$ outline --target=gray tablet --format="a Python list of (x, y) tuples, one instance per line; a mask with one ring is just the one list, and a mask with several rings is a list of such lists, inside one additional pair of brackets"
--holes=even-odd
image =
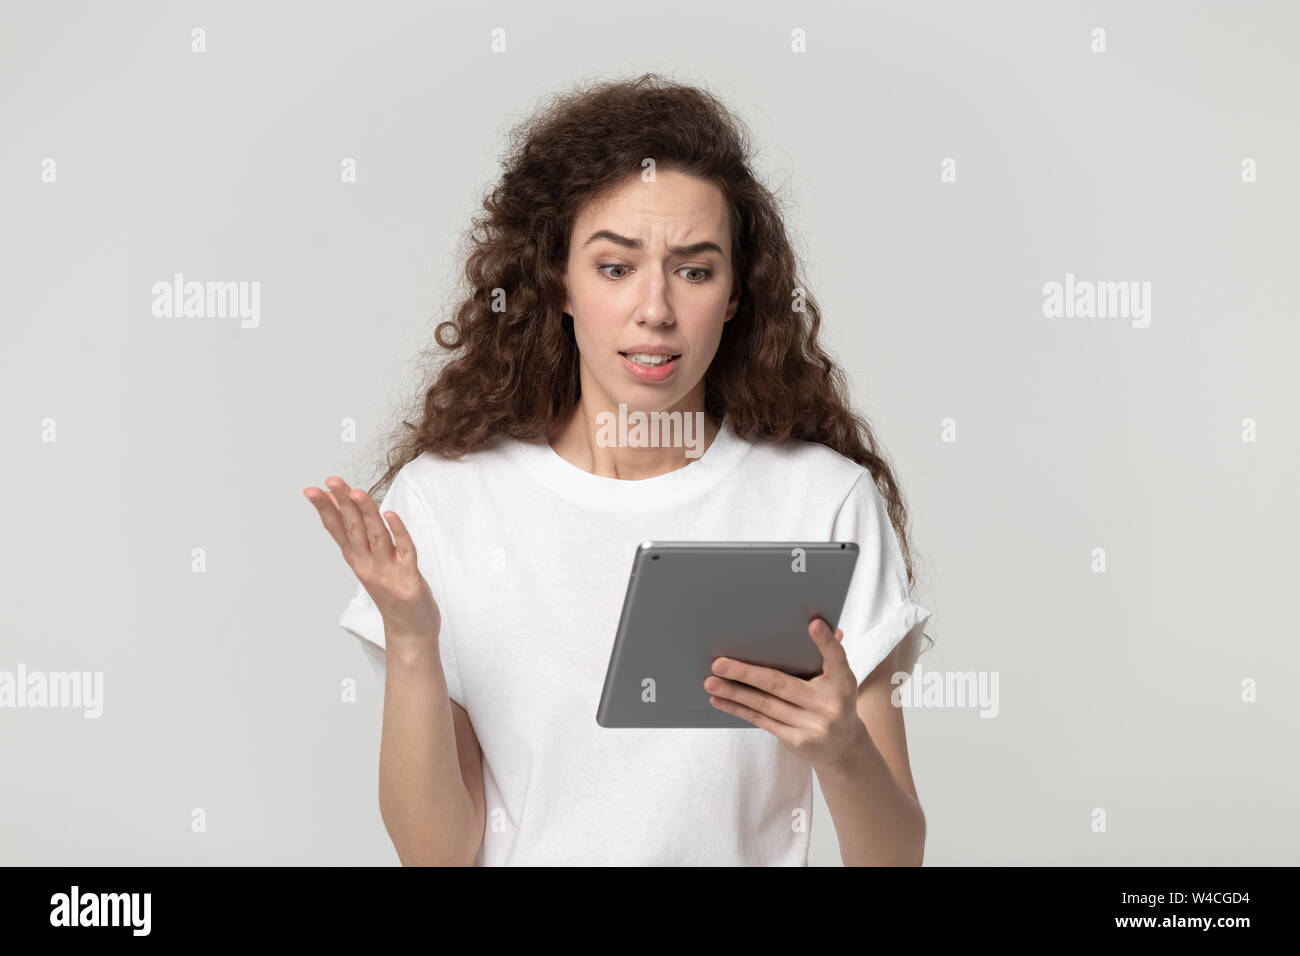
[(759, 728), (711, 705), (703, 685), (717, 656), (725, 656), (809, 678), (821, 672), (822, 656), (806, 630), (812, 619), (822, 617), (835, 631), (858, 556), (858, 545), (847, 542), (645, 542), (637, 549), (597, 713), (598, 725), (609, 728)]

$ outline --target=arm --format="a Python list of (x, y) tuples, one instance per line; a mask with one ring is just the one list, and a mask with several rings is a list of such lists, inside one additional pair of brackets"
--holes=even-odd
[[(485, 828), (480, 748), (465, 710), (450, 700), (440, 655), (441, 613), (419, 565), (415, 543), (400, 516), (388, 509), (389, 526), (368, 494), (332, 476), (325, 481), (330, 493), (311, 488), (303, 490), (379, 613), (383, 625), (386, 675), (379, 775), (379, 803), (382, 817), (403, 865), (473, 865)], [(385, 502), (404, 507), (403, 486), (395, 481)]]
[(403, 865), (473, 865), (483, 838), (485, 819), (480, 747), (465, 709), (449, 699), (436, 642), (389, 641), (384, 705), (379, 774), (380, 813)]
[(921, 865), (924, 851), (925, 819), (916, 794), (907, 750), (902, 709), (892, 705), (890, 677), (898, 668), (899, 649), (906, 644), (906, 638), (875, 669), (859, 688), (856, 710), (864, 728), (861, 740), (840, 765), (818, 769), (818, 778), (838, 836), (843, 864), (847, 865)]

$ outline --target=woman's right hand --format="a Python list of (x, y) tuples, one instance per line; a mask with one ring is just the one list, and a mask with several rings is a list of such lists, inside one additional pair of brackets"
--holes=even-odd
[(440, 612), (425, 578), (419, 571), (415, 546), (400, 517), (390, 510), (387, 515), (392, 531), (391, 537), (376, 504), (362, 488), (352, 489), (338, 477), (332, 476), (324, 481), (331, 493), (326, 493), (317, 488), (304, 489), (304, 494), (316, 508), (326, 529), (339, 546), (345, 559), (379, 610), (385, 625), (385, 642), (389, 649), (400, 644), (425, 648), (436, 642), (440, 629)]

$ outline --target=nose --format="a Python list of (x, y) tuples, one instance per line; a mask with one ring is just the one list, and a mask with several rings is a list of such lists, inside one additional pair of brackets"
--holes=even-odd
[(667, 284), (662, 278), (654, 277), (646, 285), (645, 294), (638, 308), (637, 320), (640, 325), (656, 327), (674, 324), (675, 319), (666, 296)]

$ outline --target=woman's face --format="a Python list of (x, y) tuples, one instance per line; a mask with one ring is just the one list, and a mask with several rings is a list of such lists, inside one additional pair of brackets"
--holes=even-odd
[[(566, 278), (566, 312), (572, 316), (579, 354), (582, 397), (612, 409), (623, 403), (632, 411), (691, 410), (704, 408), (704, 375), (717, 350), (724, 323), (735, 314), (739, 299), (729, 297), (733, 284), (729, 220), (721, 190), (712, 183), (678, 171), (663, 170), (652, 183), (635, 174), (620, 187), (584, 208), (577, 218), (570, 241)], [(633, 358), (638, 352), (668, 353), (668, 364), (652, 365), (663, 359)]]

